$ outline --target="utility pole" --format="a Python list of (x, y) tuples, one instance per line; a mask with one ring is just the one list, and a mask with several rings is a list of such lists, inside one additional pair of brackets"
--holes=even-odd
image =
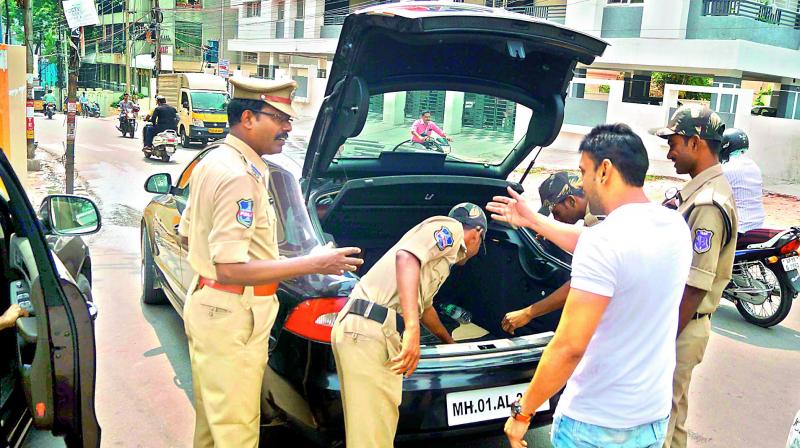
[(131, 87), (130, 83), (131, 77), (131, 72), (130, 68), (131, 62), (131, 43), (130, 38), (131, 34), (129, 28), (130, 25), (129, 20), (128, 0), (123, 0), (124, 12), (123, 16), (124, 18), (125, 53), (126, 66), (125, 71), (126, 88), (125, 93), (131, 93)]
[(34, 59), (33, 48), (33, 23), (32, 0), (24, 0), (23, 6), (24, 10), (24, 37), (26, 49), (26, 101), (26, 130), (27, 152), (27, 159), (32, 160), (35, 154), (34, 137), (34, 106), (33, 83), (34, 72), (33, 65)]
[[(154, 24), (155, 32), (155, 40), (154, 63), (153, 77), (155, 77), (156, 94), (158, 91), (158, 76), (160, 75), (161, 67), (161, 24), (163, 21), (163, 16), (160, 10), (159, 0), (153, 0), (153, 6), (151, 14), (151, 25)], [(149, 92), (150, 96), (154, 97), (154, 92)]]
[(225, 0), (220, 0), (221, 5), (220, 10), (220, 37), (218, 46), (217, 65), (217, 75), (221, 74), (219, 68), (220, 66), (220, 62), (224, 57), (224, 20), (225, 4)]

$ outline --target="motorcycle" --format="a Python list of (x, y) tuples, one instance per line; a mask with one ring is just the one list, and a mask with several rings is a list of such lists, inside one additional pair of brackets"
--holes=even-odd
[(749, 322), (765, 328), (775, 326), (785, 319), (790, 312), (793, 299), (800, 293), (800, 226), (785, 230), (758, 229), (745, 233), (741, 242), (737, 242), (732, 278), (723, 293), (723, 297), (733, 302), (741, 315)]
[[(800, 292), (800, 227), (794, 227), (786, 230), (757, 229), (747, 232), (737, 243), (731, 280), (722, 293), (722, 297), (734, 303), (739, 313), (749, 322), (765, 328), (775, 326), (785, 319), (791, 310), (792, 301)], [(672, 188), (666, 192), (666, 198), (662, 205), (676, 210), (678, 189)]]
[(56, 109), (56, 107), (54, 103), (46, 103), (44, 112), (48, 119), (53, 119)]
[(85, 114), (87, 117), (98, 118), (100, 117), (100, 108), (98, 103), (96, 102), (90, 102), (85, 104), (85, 109), (86, 107)]
[(403, 149), (424, 149), (430, 151), (438, 152), (446, 154), (451, 154), (452, 149), (450, 141), (443, 137), (434, 138), (423, 133), (420, 135), (426, 139), (422, 143), (415, 142), (411, 139), (403, 141), (394, 147), (391, 151), (397, 151), (399, 148), (404, 147)]
[(178, 136), (174, 130), (166, 130), (154, 136), (153, 139), (152, 147), (144, 147), (143, 152), (146, 158), (157, 157), (165, 162), (169, 162), (170, 158), (176, 151)]
[(134, 135), (138, 127), (137, 116), (140, 107), (134, 106), (133, 109), (123, 112), (120, 118), (120, 123), (117, 129), (121, 132), (123, 137), (128, 134), (130, 138), (134, 138)]

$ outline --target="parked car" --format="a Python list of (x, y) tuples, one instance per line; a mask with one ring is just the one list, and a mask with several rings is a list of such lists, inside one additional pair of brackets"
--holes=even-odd
[[(506, 179), (536, 147), (550, 145), (561, 128), (566, 91), (577, 63), (590, 64), (606, 48), (606, 42), (553, 23), (486, 7), (460, 3), (413, 2), (377, 6), (352, 14), (344, 24), (320, 111), (301, 170), (283, 155), (265, 157), (270, 169), (269, 187), (280, 221), (278, 237), (281, 255), (289, 257), (306, 254), (325, 242), (362, 247), (365, 273), (406, 231), (429, 216), (446, 214), (453, 205), (467, 200), (482, 205), (510, 186), (521, 192), (523, 187)], [(456, 305), (471, 312), (471, 323), (460, 323), (444, 314), (440, 318), (460, 343), (440, 346), (432, 334), (422, 334), (422, 358), (415, 374), (404, 381), (398, 439), (501, 431), (511, 404), (528, 384), (557, 323), (558, 315), (536, 320), (510, 337), (499, 326), (504, 314), (546, 296), (569, 278), (569, 269), (552, 247), (544, 247), (532, 232), (491, 223), (486, 242), (488, 253), (456, 268), (436, 296), (435, 303)], [(287, 422), (323, 444), (335, 447), (343, 439), (343, 420), (336, 369), (330, 346), (330, 329), (356, 280), (356, 276), (313, 275), (282, 282), (278, 292), (280, 310), (270, 337), (270, 353), (262, 397), (263, 417)], [(170, 301), (180, 314), (194, 273), (187, 261), (187, 241), (175, 231), (189, 194), (191, 172), (205, 152), (189, 164), (174, 184), (169, 174), (155, 174), (146, 181), (145, 190), (157, 194), (145, 209), (141, 227), (143, 300), (148, 305)], [(448, 153), (402, 144), (410, 138), (410, 125), (426, 109), (454, 141)], [(533, 425), (549, 424), (557, 397), (542, 407)]]
[[(20, 317), (16, 323), (16, 330), (0, 330), (0, 343), (5, 354), (0, 371), (0, 437), (7, 446), (20, 446), (33, 428), (47, 430), (64, 438), (67, 446), (99, 447), (101, 434), (94, 410), (95, 372), (95, 341), (92, 315), (87, 310), (87, 298), (76, 279), (87, 272), (88, 265), (79, 236), (97, 232), (100, 228), (100, 218), (96, 207), (89, 199), (67, 195), (48, 196), (42, 203), (39, 217), (35, 213), (5, 154), (0, 153), (0, 261), (7, 286), (0, 302), (2, 310), (15, 303), (30, 311), (30, 317)], [(48, 238), (55, 244), (50, 248)]]
[(756, 106), (751, 109), (751, 115), (757, 115), (771, 117), (777, 117), (777, 113), (778, 109), (774, 107), (764, 106)]

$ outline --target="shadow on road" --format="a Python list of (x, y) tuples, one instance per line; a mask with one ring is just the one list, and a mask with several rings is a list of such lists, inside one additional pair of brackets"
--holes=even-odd
[(762, 328), (747, 322), (733, 306), (721, 305), (714, 314), (712, 320), (712, 329), (714, 333), (724, 336), (742, 343), (765, 348), (795, 351), (800, 351), (800, 332), (794, 330), (780, 324), (771, 328)]
[(144, 353), (145, 357), (165, 355), (173, 369), (174, 373), (173, 382), (177, 388), (182, 389), (192, 403), (194, 403), (192, 385), (191, 367), (186, 336), (184, 330), (183, 320), (169, 303), (160, 305), (148, 305), (141, 303), (142, 313), (146, 320), (153, 328), (161, 345)]

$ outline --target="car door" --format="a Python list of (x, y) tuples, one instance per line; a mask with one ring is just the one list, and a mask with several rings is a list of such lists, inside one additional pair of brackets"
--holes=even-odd
[[(211, 149), (206, 149), (197, 156), (185, 169), (182, 173), (173, 189), (173, 194), (176, 199), (176, 209), (179, 218), (184, 212), (188, 200), (190, 189), (190, 180), (191, 174), (196, 165), (209, 153)], [(179, 238), (180, 249), (181, 279), (182, 291), (185, 294), (195, 274), (188, 261), (188, 239), (184, 238)]]
[[(14, 302), (29, 307), (33, 315), (16, 320), (16, 328), (0, 329), (0, 353), (3, 357), (0, 372), (0, 433), (9, 446), (18, 446), (31, 427), (50, 430), (57, 436), (64, 436), (67, 446), (99, 447), (101, 433), (94, 407), (96, 351), (93, 323), (88, 311), (86, 300), (61, 262), (54, 256), (45, 239), (43, 228), (5, 154), (0, 153), (0, 223), (2, 230), (0, 241), (0, 260), (5, 285), (0, 290), (0, 305), (4, 309)], [(99, 229), (99, 214), (95, 230)]]
[(179, 236), (177, 230), (180, 216), (178, 211), (179, 203), (175, 194), (171, 192), (154, 197), (147, 209), (153, 214), (150, 221), (152, 236), (152, 241), (155, 246), (153, 253), (153, 260), (167, 282), (170, 289), (178, 295), (183, 294), (181, 279), (181, 251), (179, 243)]

